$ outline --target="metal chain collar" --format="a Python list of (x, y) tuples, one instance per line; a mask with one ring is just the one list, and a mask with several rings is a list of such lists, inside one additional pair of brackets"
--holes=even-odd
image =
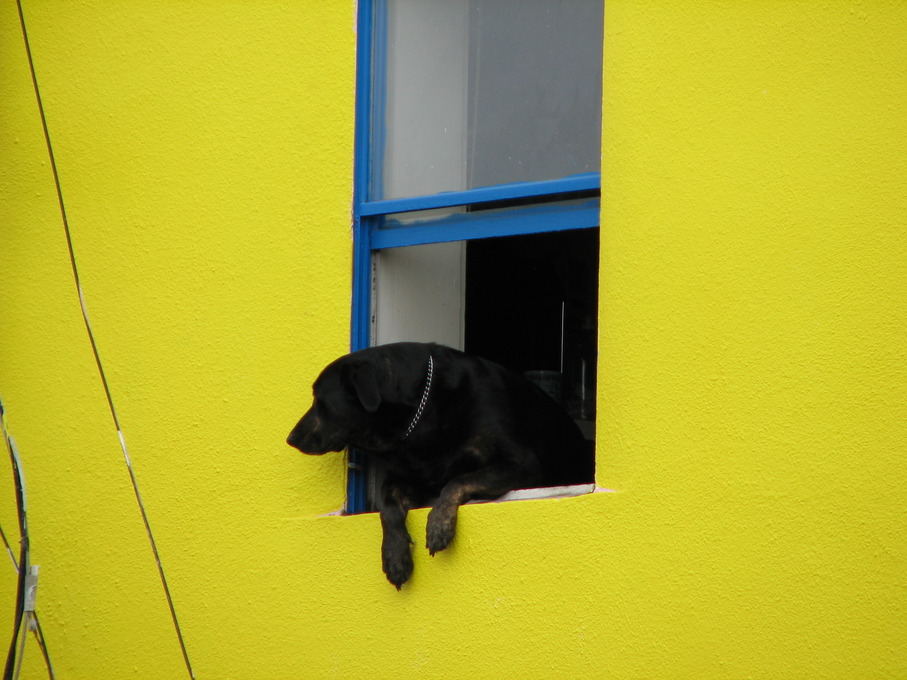
[(404, 440), (408, 438), (420, 420), (428, 400), (433, 378), (433, 357), (429, 354), (427, 376), (422, 396), (416, 412), (403, 437)]

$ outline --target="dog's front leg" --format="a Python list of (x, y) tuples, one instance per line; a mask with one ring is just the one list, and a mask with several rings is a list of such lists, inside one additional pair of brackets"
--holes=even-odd
[(398, 590), (410, 577), (413, 570), (413, 563), (410, 546), (412, 542), (405, 524), (407, 512), (411, 505), (410, 499), (401, 486), (388, 479), (382, 485), (382, 504), (380, 510), (380, 517), (383, 531), (382, 548), (382, 567), (387, 578)]
[(448, 547), (455, 535), (458, 509), (460, 505), (474, 498), (495, 498), (516, 488), (520, 488), (531, 482), (530, 478), (510, 468), (487, 468), (462, 475), (451, 480), (443, 489), (437, 501), (428, 516), (426, 531), (426, 546), (432, 556), (436, 553)]

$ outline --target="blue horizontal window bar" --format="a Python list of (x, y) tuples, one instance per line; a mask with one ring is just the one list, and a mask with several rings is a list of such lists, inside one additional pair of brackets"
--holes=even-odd
[(593, 172), (580, 174), (553, 180), (504, 184), (459, 191), (445, 192), (424, 196), (362, 202), (358, 207), (358, 216), (367, 217), (467, 205), (479, 205), (493, 202), (547, 197), (553, 194), (579, 193), (599, 190), (601, 182), (600, 173)]
[(384, 225), (371, 230), (371, 249), (380, 249), (484, 238), (598, 227), (600, 199), (594, 198), (584, 201), (558, 204), (554, 203), (497, 211), (480, 211), (454, 214), (438, 218), (422, 224), (397, 224), (390, 218), (384, 219)]

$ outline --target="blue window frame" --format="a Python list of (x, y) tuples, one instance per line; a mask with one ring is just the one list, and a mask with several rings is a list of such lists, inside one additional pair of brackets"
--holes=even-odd
[[(425, 194), (386, 197), (381, 167), (388, 142), (385, 115), (388, 93), (388, 54), (394, 47), (388, 37), (389, 12), (395, 0), (360, 0), (358, 10), (357, 80), (354, 204), (354, 259), (351, 340), (352, 351), (370, 346), (373, 320), (372, 297), (373, 255), (378, 250), (427, 244), (580, 229), (590, 229), (599, 227), (600, 172), (582, 171), (555, 178), (504, 182)], [(367, 511), (367, 471), (363, 455), (352, 450), (350, 454), (346, 512), (352, 514)], [(501, 9), (489, 0), (463, 0), (473, 25)], [(589, 83), (600, 106), (600, 60), (598, 83)], [(538, 11), (547, 12), (543, 0), (532, 0)], [(516, 13), (527, 7), (526, 0), (511, 6)], [(601, 57), (600, 35), (597, 43), (589, 48)], [(588, 0), (578, 0), (579, 4), (594, 7)]]

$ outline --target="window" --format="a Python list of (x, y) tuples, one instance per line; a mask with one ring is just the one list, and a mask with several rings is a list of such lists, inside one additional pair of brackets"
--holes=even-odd
[[(356, 167), (353, 349), (400, 340), (435, 341), (488, 357), (558, 389), (564, 403), (586, 431), (592, 456), (596, 337), (603, 2), (593, 0), (360, 0)], [(371, 484), (381, 471), (367, 470), (367, 460), (352, 452), (347, 512), (369, 510)]]

